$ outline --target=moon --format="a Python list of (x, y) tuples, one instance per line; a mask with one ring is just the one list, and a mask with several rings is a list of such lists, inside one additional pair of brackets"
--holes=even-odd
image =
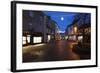
[(64, 17), (61, 17), (62, 22), (64, 19)]

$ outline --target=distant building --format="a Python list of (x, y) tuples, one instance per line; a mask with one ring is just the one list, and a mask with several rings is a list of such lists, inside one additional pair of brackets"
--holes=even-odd
[(41, 11), (33, 11), (29, 10), (31, 11), (27, 10), (23, 10), (23, 44), (26, 45), (30, 44), (43, 43), (49, 42), (51, 39), (55, 37), (56, 30), (55, 27), (56, 29), (56, 25), (55, 22), (50, 18), (51, 17), (46, 15)]

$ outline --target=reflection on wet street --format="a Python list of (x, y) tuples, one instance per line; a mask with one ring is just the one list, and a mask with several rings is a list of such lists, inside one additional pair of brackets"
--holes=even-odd
[[(73, 52), (72, 53), (71, 43), (68, 42), (64, 40), (59, 40), (61, 41), (55, 41), (55, 43), (51, 43), (50, 46), (51, 47), (47, 50), (46, 54), (47, 58), (46, 59), (50, 60), (54, 59), (52, 60), (78, 60), (79, 58), (79, 56)], [(53, 46), (52, 47), (52, 45), (53, 45)]]
[(49, 42), (51, 43), (43, 44), (32, 45), (25, 47), (23, 47), (23, 62), (31, 62), (46, 61), (54, 61), (69, 60), (79, 60), (80, 59), (79, 55), (78, 55), (72, 51), (72, 42), (71, 42), (64, 40), (60, 40), (56, 41), (51, 42), (53, 41)]

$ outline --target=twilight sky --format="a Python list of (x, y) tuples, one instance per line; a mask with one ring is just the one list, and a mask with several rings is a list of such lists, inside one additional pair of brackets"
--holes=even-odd
[(51, 16), (52, 20), (54, 20), (57, 24), (59, 28), (60, 33), (61, 32), (64, 32), (66, 28), (66, 26), (72, 23), (74, 16), (78, 13), (66, 12), (56, 12), (48, 11), (44, 11), (45, 14), (49, 16)]

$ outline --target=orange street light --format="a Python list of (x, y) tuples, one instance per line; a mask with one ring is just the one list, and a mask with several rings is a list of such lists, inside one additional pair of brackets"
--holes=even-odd
[(75, 26), (74, 28), (74, 32), (77, 33), (77, 27)]

